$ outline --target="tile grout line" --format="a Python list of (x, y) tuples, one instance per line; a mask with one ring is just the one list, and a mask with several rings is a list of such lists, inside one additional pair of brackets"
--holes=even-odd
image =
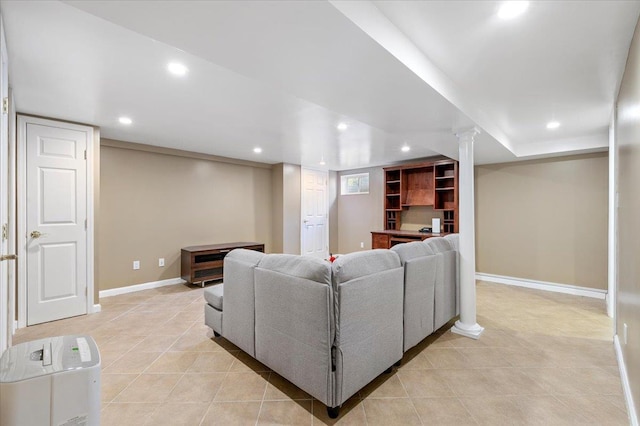
[(471, 411), (464, 402), (462, 398), (458, 397), (457, 398), (458, 400), (469, 415), (474, 422), (478, 425), (481, 423), (476, 418)]
[(396, 370), (396, 375), (404, 391), (407, 396), (414, 411), (417, 417), (421, 424), (425, 424), (420, 415), (413, 401), (413, 400), (406, 389), (406, 387), (398, 373), (399, 370), (400, 369)]
[(225, 373), (225, 375), (222, 380), (220, 386), (217, 390), (212, 399), (206, 411), (199, 424), (199, 426), (201, 426), (204, 420), (211, 409), (213, 404), (216, 402), (216, 398), (222, 388), (222, 387), (230, 372), (233, 365), (237, 359), (237, 357), (231, 364)]
[[(160, 355), (157, 357), (139, 373), (136, 378), (132, 381), (117, 394), (113, 398), (110, 403), (116, 399), (120, 395), (124, 392), (144, 374), (162, 355), (166, 354), (169, 350), (180, 338), (184, 336), (191, 327), (190, 325), (182, 334), (176, 335), (178, 336), (170, 345), (160, 352)], [(145, 339), (151, 335), (145, 335), (145, 337), (139, 342), (131, 347), (128, 351), (124, 353), (116, 360), (114, 360), (112, 364), (116, 362), (126, 354), (131, 352), (145, 340)], [(168, 397), (186, 373), (182, 371), (182, 376), (176, 382), (169, 392), (167, 396)], [(126, 313), (130, 312), (134, 309), (130, 309), (130, 310), (110, 320), (109, 322), (121, 317)], [(151, 413), (149, 413), (150, 419), (160, 407), (160, 405)], [(157, 374), (172, 374), (174, 373), (159, 373)], [(166, 402), (166, 397), (161, 403)], [(196, 320), (194, 320), (192, 325), (195, 324)], [(175, 317), (174, 315), (171, 319)]]
[(259, 421), (260, 416), (264, 402), (264, 401), (268, 387), (270, 378), (271, 378), (271, 370), (268, 374), (267, 381), (263, 394), (262, 398), (260, 402), (260, 406), (256, 420), (255, 426), (257, 426)]

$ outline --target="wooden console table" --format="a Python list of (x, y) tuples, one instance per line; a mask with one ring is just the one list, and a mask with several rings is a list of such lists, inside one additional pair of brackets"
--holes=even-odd
[(384, 231), (375, 231), (371, 232), (372, 236), (372, 249), (379, 249), (377, 248), (387, 249), (397, 244), (415, 241), (421, 241), (433, 237), (438, 237), (446, 235), (446, 233), (435, 234), (429, 233), (423, 233), (415, 231), (386, 230)]
[(206, 281), (217, 280), (223, 278), (223, 260), (227, 253), (234, 249), (240, 248), (264, 252), (264, 244), (255, 242), (235, 242), (229, 243), (184, 247), (181, 251), (181, 278), (191, 284), (200, 283), (203, 288)]

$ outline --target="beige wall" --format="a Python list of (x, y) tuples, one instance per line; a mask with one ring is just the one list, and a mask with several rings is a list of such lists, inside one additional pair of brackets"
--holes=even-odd
[(300, 232), (301, 216), (301, 196), (300, 192), (301, 184), (301, 166), (283, 163), (272, 165), (272, 200), (273, 210), (272, 223), (273, 227), (272, 232), (272, 236), (273, 244), (271, 252), (277, 253), (300, 254), (300, 242), (301, 236)]
[[(640, 119), (636, 113), (640, 104), (640, 21), (636, 28), (617, 102), (617, 111), (618, 117), (616, 125), (618, 150), (618, 183), (619, 199), (618, 222), (618, 268), (617, 311), (617, 335), (623, 336), (623, 324), (627, 324), (629, 340), (627, 344), (621, 343), (632, 394), (635, 398), (634, 402), (636, 413), (640, 413), (640, 270), (638, 266), (638, 258), (640, 251), (640, 191), (638, 185), (640, 181)], [(635, 110), (635, 114), (628, 115), (629, 108)]]
[[(478, 272), (601, 289), (607, 289), (607, 221), (608, 157), (605, 152), (585, 155), (476, 167), (476, 226), (477, 268)], [(371, 231), (383, 229), (383, 167), (338, 172), (335, 185), (338, 191), (337, 202), (338, 253), (347, 253), (362, 250), (359, 242), (364, 242), (364, 249), (371, 249)], [(370, 173), (370, 194), (339, 196), (340, 175), (364, 172)], [(415, 230), (430, 224), (432, 216), (442, 218), (442, 214), (429, 207), (413, 207), (402, 213), (402, 229)]]
[(272, 165), (272, 252), (277, 253), (283, 253), (283, 200), (284, 196), (283, 175), (283, 163)]
[[(98, 265), (100, 290), (180, 277), (180, 249), (185, 246), (238, 241), (256, 241), (265, 243), (267, 251), (271, 249), (272, 206), (271, 202), (272, 182), (270, 166), (236, 164), (214, 161), (203, 156), (191, 158), (178, 151), (157, 149), (163, 153), (141, 151), (139, 146), (103, 140), (101, 155), (100, 222), (97, 230), (99, 258)], [(142, 269), (134, 271), (131, 264), (135, 260), (140, 260)], [(165, 267), (159, 267), (157, 260), (161, 257), (165, 259)], [(137, 149), (123, 149), (126, 145)]]
[(339, 194), (338, 181), (339, 179), (338, 172), (329, 170), (328, 187), (329, 224), (329, 249), (330, 253), (339, 253), (338, 212), (338, 198)]
[(601, 289), (607, 289), (607, 225), (608, 157), (606, 153), (592, 154), (476, 167), (475, 175), (476, 189), (476, 268), (478, 272)]
[[(338, 252), (344, 254), (367, 249), (371, 249), (371, 231), (383, 229), (383, 171), (380, 167), (339, 172), (336, 180), (338, 203)], [(345, 195), (340, 195), (340, 176), (347, 174), (362, 173), (369, 172), (369, 184), (370, 190), (369, 194)], [(360, 248), (360, 242), (364, 242), (364, 248)]]
[(401, 226), (401, 230), (416, 231), (425, 226), (431, 227), (433, 217), (434, 218), (440, 218), (441, 227), (444, 220), (444, 213), (441, 211), (436, 211), (430, 206), (414, 206), (408, 208), (402, 212), (401, 219), (402, 221)]
[(301, 254), (301, 168), (299, 165), (285, 164), (283, 166), (283, 253), (294, 254)]

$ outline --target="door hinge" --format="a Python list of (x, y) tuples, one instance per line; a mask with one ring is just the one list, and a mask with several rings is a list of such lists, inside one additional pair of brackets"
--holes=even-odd
[(88, 222), (86, 218), (84, 222), (85, 227), (85, 231), (88, 227)]
[(87, 152), (85, 149), (84, 154), (84, 158), (86, 161), (87, 157)]
[(8, 224), (6, 223), (2, 225), (2, 234), (1, 238), (3, 242), (4, 241), (8, 239)]
[(4, 114), (8, 114), (9, 104), (9, 102), (8, 97), (4, 97), (2, 100), (2, 113)]

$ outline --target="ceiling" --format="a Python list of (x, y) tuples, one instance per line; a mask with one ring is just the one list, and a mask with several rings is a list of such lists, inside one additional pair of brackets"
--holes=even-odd
[[(475, 126), (482, 130), (476, 140), (475, 159), (477, 165), (606, 149), (608, 142), (608, 125), (640, 9), (640, 1), (532, 2), (524, 15), (506, 22), (495, 16), (500, 2), (480, 1), (228, 1), (204, 2), (178, 1), (129, 1), (1, 2), (9, 55), (10, 82), (18, 111), (100, 126), (102, 137), (267, 163), (288, 162), (309, 167), (346, 170), (441, 154), (457, 158), (456, 132)], [(180, 62), (188, 67), (188, 73), (180, 78), (166, 72), (168, 62)], [(553, 131), (544, 126), (553, 119), (562, 124)], [(131, 126), (118, 123), (120, 115), (132, 118)], [(337, 130), (338, 123), (347, 123), (347, 130)]]

